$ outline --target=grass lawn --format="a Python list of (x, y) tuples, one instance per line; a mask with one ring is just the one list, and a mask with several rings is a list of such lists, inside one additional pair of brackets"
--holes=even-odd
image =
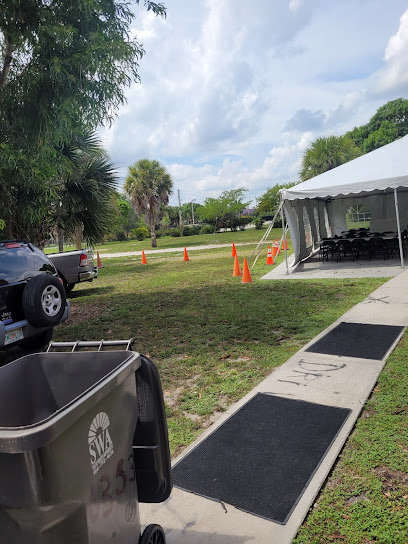
[[(230, 247), (190, 252), (190, 262), (183, 262), (181, 255), (159, 254), (148, 256), (148, 265), (140, 265), (140, 257), (105, 259), (99, 277), (94, 283), (77, 285), (70, 295), (71, 315), (68, 321), (55, 329), (55, 340), (136, 339), (137, 350), (151, 357), (159, 369), (165, 396), (172, 456), (176, 455), (190, 443), (230, 405), (249, 391), (276, 367), (281, 364), (321, 331), (384, 282), (385, 278), (359, 279), (276, 281), (258, 281), (270, 268), (265, 265), (266, 247), (253, 272), (254, 283), (244, 284), (232, 277), (233, 261)], [(406, 371), (408, 344), (405, 338), (391, 357), (377, 387), (317, 502), (295, 540), (296, 544), (314, 543), (407, 544), (408, 468), (408, 375)], [(253, 246), (238, 247), (240, 262), (251, 254)], [(21, 356), (16, 347), (7, 354), (8, 359)], [(255, 230), (257, 237), (252, 242), (258, 241), (263, 234)], [(179, 246), (190, 245), (180, 240)]]

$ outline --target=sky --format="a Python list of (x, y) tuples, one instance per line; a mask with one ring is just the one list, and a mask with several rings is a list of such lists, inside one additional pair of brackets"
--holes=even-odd
[(132, 33), (147, 51), (139, 64), (140, 84), (134, 84), (126, 90), (127, 103), (119, 111), (115, 124), (101, 131), (102, 140), (118, 170), (121, 181), (126, 178), (128, 167), (141, 158), (156, 159), (166, 167), (173, 180), (173, 194), (169, 203), (177, 206), (179, 190), (182, 203), (194, 201), (202, 204), (207, 197), (218, 197), (222, 191), (243, 187), (247, 189), (246, 198), (253, 206), (266, 190), (276, 184), (298, 181), (302, 154), (317, 137), (343, 134), (354, 127), (367, 123), (380, 106), (399, 97), (408, 98), (408, 2), (404, 0), (163, 0), (167, 10), (167, 18), (156, 17), (144, 9), (142, 0), (135, 6)]

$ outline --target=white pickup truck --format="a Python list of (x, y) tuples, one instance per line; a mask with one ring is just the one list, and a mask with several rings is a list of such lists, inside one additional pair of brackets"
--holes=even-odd
[(84, 250), (65, 251), (63, 252), (47, 254), (47, 256), (54, 265), (59, 275), (63, 282), (66, 292), (70, 292), (76, 283), (87, 281), (91, 282), (98, 276), (98, 268), (94, 264), (93, 249), (82, 249)]

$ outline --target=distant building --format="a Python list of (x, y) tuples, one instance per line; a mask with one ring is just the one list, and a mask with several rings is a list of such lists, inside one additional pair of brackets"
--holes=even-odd
[(247, 208), (242, 211), (241, 215), (252, 215), (254, 214), (256, 209), (254, 208)]

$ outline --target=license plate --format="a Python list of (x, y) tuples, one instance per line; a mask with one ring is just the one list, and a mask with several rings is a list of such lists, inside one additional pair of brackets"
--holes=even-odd
[(24, 338), (23, 331), (20, 327), (11, 331), (6, 331), (5, 334), (5, 345), (18, 341)]

